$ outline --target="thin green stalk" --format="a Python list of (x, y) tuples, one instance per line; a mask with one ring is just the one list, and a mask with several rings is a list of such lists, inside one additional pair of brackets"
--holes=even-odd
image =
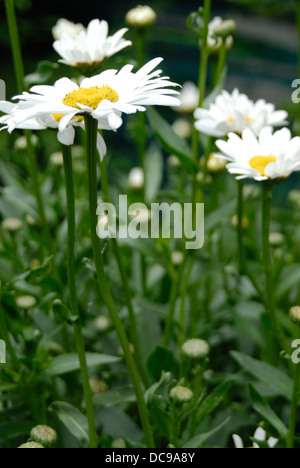
[(89, 183), (90, 224), (94, 258), (99, 288), (101, 294), (104, 302), (110, 314), (122, 347), (127, 365), (134, 389), (146, 443), (148, 448), (155, 448), (151, 427), (148, 410), (145, 402), (138, 371), (129, 344), (123, 325), (120, 319), (113, 299), (111, 294), (105, 272), (104, 265), (103, 256), (99, 239), (96, 232), (97, 224), (97, 161), (98, 157), (96, 144), (97, 138), (97, 121), (88, 116), (85, 119), (87, 143), (87, 159)]
[[(33, 189), (37, 204), (38, 213), (39, 215), (43, 238), (43, 241), (41, 247), (42, 253), (45, 246), (51, 246), (51, 238), (45, 214), (45, 210), (40, 188), (38, 176), (38, 167), (36, 154), (31, 139), (31, 132), (25, 129), (24, 133), (27, 143), (27, 147), (29, 166), (29, 170), (33, 185)], [(7, 20), (9, 31), (14, 64), (18, 91), (21, 94), (24, 90), (24, 68), (19, 36), (14, 4), (14, 0), (5, 0)]]
[(297, 415), (299, 399), (300, 383), (300, 365), (296, 364), (295, 368), (294, 377), (294, 383), (292, 400), (290, 414), (289, 426), (289, 430), (287, 438), (287, 449), (294, 449), (295, 440), (295, 436), (297, 420)]
[[(69, 298), (72, 315), (77, 318), (80, 315), (78, 303), (75, 270), (75, 231), (76, 227), (75, 218), (75, 206), (74, 185), (71, 147), (62, 145), (64, 164), (64, 168), (66, 184), (67, 212), (68, 228), (67, 259), (68, 282), (69, 292)], [(80, 363), (81, 374), (83, 386), (88, 424), (89, 428), (90, 448), (98, 448), (98, 439), (96, 431), (92, 396), (90, 386), (84, 341), (80, 319), (74, 324), (74, 329), (77, 351)]]
[(182, 290), (181, 299), (180, 323), (180, 330), (179, 344), (181, 350), (185, 340), (186, 324), (186, 316), (185, 309), (186, 299), (188, 288), (189, 282), (194, 264), (195, 259), (192, 256), (189, 260), (189, 263), (187, 271)]
[(237, 212), (238, 226), (237, 230), (238, 238), (238, 252), (239, 272), (241, 276), (244, 272), (245, 260), (244, 254), (243, 239), (243, 228), (244, 206), (244, 182), (243, 180), (239, 180), (238, 182), (237, 180), (238, 190)]
[(13, 366), (16, 371), (20, 370), (21, 366), (20, 362), (15, 352), (15, 350), (11, 342), (7, 325), (5, 314), (2, 305), (2, 299), (1, 282), (0, 285), (0, 339), (3, 339), (6, 345), (7, 350), (10, 356)]
[(270, 228), (271, 208), (273, 185), (266, 183), (262, 183), (262, 236), (263, 258), (265, 274), (266, 290), (266, 299), (267, 307), (273, 330), (275, 337), (281, 349), (287, 351), (289, 348), (286, 342), (286, 339), (284, 333), (277, 315), (276, 306), (274, 298), (274, 288), (272, 274), (272, 268), (270, 248), (269, 238), (270, 232)]
[(300, 78), (300, 0), (295, 0), (296, 17), (296, 21), (298, 34), (298, 78)]
[(174, 320), (176, 306), (177, 300), (183, 279), (186, 264), (188, 257), (186, 254), (184, 260), (180, 267), (178, 272), (175, 272), (172, 279), (172, 283), (170, 295), (169, 300), (169, 308), (166, 323), (164, 339), (163, 343), (165, 347), (168, 347), (171, 339), (171, 332)]
[(215, 86), (217, 86), (222, 76), (223, 71), (226, 63), (227, 51), (227, 38), (225, 38), (222, 40), (222, 44), (219, 53), (217, 66), (215, 82)]
[[(146, 388), (150, 387), (150, 382), (146, 371), (144, 367), (141, 351), (141, 348), (136, 318), (132, 301), (132, 296), (125, 268), (117, 239), (111, 238), (114, 255), (116, 259), (125, 294), (128, 312), (129, 314), (130, 330), (135, 352), (135, 357), (139, 372)], [(100, 165), (101, 183), (104, 201), (110, 203), (109, 187), (108, 182), (106, 161), (104, 158)]]

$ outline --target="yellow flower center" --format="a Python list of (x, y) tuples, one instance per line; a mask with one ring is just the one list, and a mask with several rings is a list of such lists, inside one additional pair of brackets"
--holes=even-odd
[[(52, 115), (57, 122), (60, 122), (61, 120), (66, 114), (52, 114)], [(76, 120), (76, 119), (80, 122), (81, 122), (85, 119), (81, 116), (77, 115), (72, 118), (72, 120)]]
[(228, 122), (231, 124), (235, 123), (234, 122), (234, 118), (232, 117), (230, 118), (228, 118)]
[(79, 104), (90, 107), (95, 110), (103, 100), (107, 100), (111, 102), (118, 102), (118, 93), (111, 88), (107, 86), (102, 87), (80, 88), (77, 90), (75, 90), (68, 94), (66, 96), (63, 100), (63, 104), (75, 108), (80, 109)]
[(254, 119), (247, 117), (246, 119), (245, 117), (245, 122), (248, 123), (250, 123), (254, 121)]
[(273, 156), (254, 156), (249, 162), (250, 166), (254, 169), (258, 171), (263, 176), (265, 176), (265, 172), (267, 165), (273, 162), (276, 162), (277, 158)]

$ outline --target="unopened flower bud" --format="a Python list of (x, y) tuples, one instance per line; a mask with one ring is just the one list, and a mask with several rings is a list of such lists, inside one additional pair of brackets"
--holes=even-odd
[(275, 233), (270, 233), (269, 238), (270, 245), (273, 247), (279, 247), (284, 244), (285, 240), (285, 236), (281, 233), (273, 232)]
[(57, 167), (63, 166), (63, 156), (62, 152), (54, 152), (50, 157), (50, 162), (51, 162), (53, 166), (59, 166)]
[(27, 214), (25, 218), (26, 223), (31, 227), (35, 227), (37, 224), (37, 222), (31, 215)]
[(141, 190), (144, 186), (144, 173), (142, 168), (136, 167), (131, 170), (129, 174), (128, 183), (129, 187), (133, 190)]
[(17, 447), (20, 449), (45, 449), (45, 448), (42, 444), (34, 442), (29, 442)]
[(297, 325), (300, 325), (300, 306), (295, 306), (291, 308), (289, 312), (290, 319), (293, 320), (291, 321)]
[(109, 389), (108, 385), (104, 381), (99, 379), (96, 377), (91, 377), (89, 382), (90, 384), (91, 391), (93, 395), (97, 395), (105, 393), (107, 393)]
[(37, 304), (37, 303), (36, 299), (32, 296), (21, 296), (16, 299), (16, 304), (20, 309), (29, 310), (34, 308)]
[(184, 254), (182, 252), (178, 251), (174, 251), (173, 253), (172, 251), (172, 261), (175, 266), (181, 266), (184, 260)]
[(288, 197), (289, 201), (297, 207), (299, 207), (300, 205), (300, 190), (292, 190), (291, 192), (290, 190)]
[(61, 18), (53, 28), (52, 31), (53, 36), (55, 40), (61, 40), (63, 35), (66, 34), (71, 37), (76, 37), (80, 32), (84, 31), (84, 27), (81, 23), (76, 24), (67, 20), (68, 19)]
[(186, 357), (190, 358), (191, 359), (202, 359), (206, 358), (209, 354), (210, 350), (210, 346), (209, 345), (206, 341), (199, 339), (193, 339), (188, 341), (183, 345), (182, 350)]
[(235, 21), (233, 20), (226, 20), (224, 21), (223, 21), (219, 24), (215, 26), (213, 30), (214, 34), (223, 38), (227, 38), (227, 37), (232, 35), (236, 30), (237, 29), (237, 25)]
[(31, 439), (35, 442), (43, 445), (44, 447), (49, 448), (54, 447), (57, 441), (57, 434), (55, 430), (48, 426), (44, 425), (40, 425), (33, 428), (30, 435)]
[(168, 164), (170, 167), (171, 168), (176, 169), (181, 167), (181, 165), (180, 161), (178, 157), (174, 155), (170, 155), (168, 159)]
[(130, 10), (126, 15), (126, 22), (131, 26), (138, 28), (144, 28), (152, 26), (156, 21), (157, 19), (157, 14), (150, 6), (144, 5), (145, 6), (139, 5), (138, 6)]
[(126, 444), (124, 440), (122, 439), (117, 439), (112, 442), (112, 444), (111, 448), (116, 449), (121, 449), (126, 448)]
[[(231, 219), (231, 223), (232, 227), (237, 228), (239, 224), (239, 219), (237, 215), (234, 215)], [(247, 229), (249, 226), (249, 221), (247, 217), (245, 216), (243, 216), (242, 221), (242, 227), (243, 229)]]
[(95, 326), (98, 331), (105, 332), (110, 328), (110, 320), (105, 316), (99, 316), (95, 321)]
[[(212, 153), (209, 157), (207, 163), (207, 170), (212, 173), (216, 173), (221, 172), (226, 168), (227, 162), (224, 158), (220, 158), (217, 154), (218, 153)], [(205, 160), (203, 158), (201, 161), (201, 164), (204, 164)]]
[(22, 227), (22, 222), (20, 219), (16, 218), (8, 218), (2, 221), (2, 228), (7, 231), (13, 233), (15, 233), (19, 231)]
[(185, 119), (177, 119), (172, 126), (172, 127), (174, 131), (180, 138), (184, 139), (188, 139), (192, 136), (193, 128), (192, 124), (187, 120)]
[(173, 401), (177, 403), (182, 404), (186, 403), (192, 400), (194, 396), (193, 391), (188, 388), (181, 386), (177, 386), (172, 389), (170, 393), (170, 397)]
[[(15, 142), (14, 146), (16, 150), (25, 150), (27, 147), (27, 138), (24, 136), (20, 136), (22, 137), (17, 138)], [(33, 146), (37, 146), (38, 142), (38, 137), (35, 135), (31, 135), (31, 142)]]

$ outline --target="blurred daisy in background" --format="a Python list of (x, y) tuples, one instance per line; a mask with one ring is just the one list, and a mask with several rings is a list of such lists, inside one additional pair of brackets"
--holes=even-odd
[[(131, 41), (125, 40), (123, 36), (129, 29), (123, 28), (112, 36), (109, 36), (109, 27), (107, 22), (94, 19), (89, 23), (88, 27), (76, 34), (74, 31), (70, 33), (68, 28), (62, 34), (60, 38), (54, 42), (53, 46), (55, 50), (62, 58), (60, 62), (73, 67), (96, 67), (101, 65), (106, 59), (119, 52), (125, 48), (132, 45)], [(58, 38), (61, 32), (58, 25), (57, 30), (53, 32)]]
[(197, 108), (199, 104), (199, 98), (200, 96), (198, 87), (192, 82), (185, 82), (182, 87), (181, 93), (180, 94), (180, 98), (181, 104), (176, 110), (182, 113), (189, 114), (194, 112)]
[[(275, 448), (279, 441), (278, 439), (271, 437), (267, 440), (267, 434), (265, 430), (261, 428), (258, 428), (255, 433), (253, 437), (253, 438), (259, 442), (266, 442), (269, 448)], [(235, 434), (233, 437), (235, 448), (241, 449), (245, 448), (244, 443), (241, 437)], [(258, 444), (255, 441), (252, 448), (256, 448), (254, 449), (260, 448)]]
[(251, 178), (257, 181), (276, 180), (284, 179), (290, 176), (292, 172), (300, 170), (300, 137), (292, 138), (290, 130), (286, 128), (281, 129), (273, 134), (271, 128), (266, 128), (261, 131), (258, 139), (251, 130), (245, 129), (241, 137), (230, 132), (228, 141), (218, 140), (216, 144), (223, 154), (225, 158), (231, 162), (227, 166), (228, 171), (232, 174), (238, 175), (237, 179)]
[(52, 29), (53, 38), (56, 40), (61, 40), (64, 33), (71, 37), (75, 37), (83, 31), (85, 30), (84, 26), (80, 23), (76, 24), (64, 18), (60, 18), (57, 23)]
[(216, 99), (215, 103), (211, 104), (209, 110), (197, 108), (194, 115), (196, 120), (195, 126), (198, 131), (207, 135), (215, 137), (223, 137), (232, 132), (240, 134), (246, 129), (250, 129), (254, 134), (258, 135), (264, 127), (276, 127), (286, 125), (286, 120), (288, 116), (287, 112), (282, 110), (276, 111), (274, 104), (269, 104), (264, 100), (260, 100), (255, 103), (249, 99), (247, 95), (240, 93), (237, 88), (230, 94), (224, 90)]

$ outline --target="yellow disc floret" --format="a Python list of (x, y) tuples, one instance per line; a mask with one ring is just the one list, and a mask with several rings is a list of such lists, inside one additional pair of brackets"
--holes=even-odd
[(276, 162), (277, 158), (273, 156), (254, 156), (249, 162), (250, 166), (254, 169), (258, 171), (264, 178), (267, 165), (273, 162)]
[(107, 100), (111, 102), (118, 102), (118, 93), (110, 87), (106, 86), (101, 87), (80, 88), (69, 93), (63, 100), (63, 104), (75, 108), (80, 109), (79, 104), (82, 105), (87, 106), (95, 110), (103, 100)]

